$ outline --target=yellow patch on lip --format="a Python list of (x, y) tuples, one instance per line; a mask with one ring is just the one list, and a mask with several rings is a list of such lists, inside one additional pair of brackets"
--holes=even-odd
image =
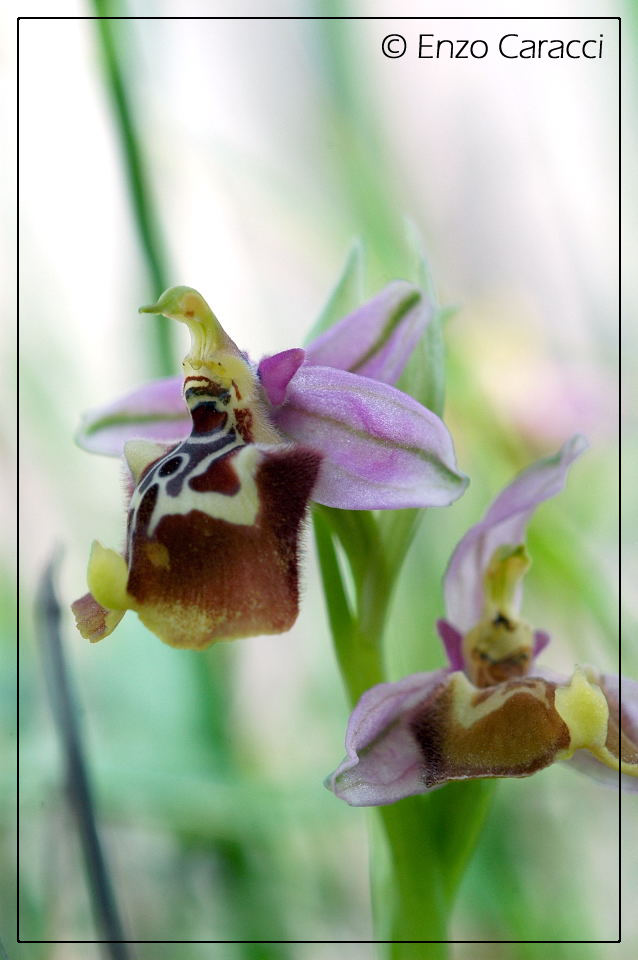
[(467, 678), (463, 673), (456, 673), (454, 677), (454, 719), (463, 729), (468, 729), (484, 718), (501, 710), (507, 701), (513, 697), (522, 693), (537, 700), (547, 710), (552, 710), (547, 695), (547, 687), (544, 681), (532, 677), (527, 681), (518, 681), (506, 682), (492, 687), (482, 696), (477, 694), (477, 689)]
[(150, 541), (145, 544), (146, 555), (153, 566), (165, 570), (170, 570), (170, 556), (167, 547), (159, 541)]
[[(157, 604), (147, 604), (140, 607), (139, 618), (144, 625), (168, 645), (176, 648), (198, 650), (204, 649), (211, 644), (211, 637), (215, 637), (216, 641), (231, 641), (244, 635), (240, 628), (234, 632), (232, 627), (224, 633), (226, 618), (224, 611), (217, 612), (196, 607), (186, 607), (182, 605), (158, 602)], [(216, 636), (220, 631), (222, 636)]]
[(575, 671), (569, 685), (557, 688), (555, 695), (555, 708), (569, 729), (570, 735), (570, 752), (583, 747), (597, 752), (605, 745), (609, 715), (609, 708), (603, 692), (597, 684), (591, 682), (583, 669), (579, 667)]

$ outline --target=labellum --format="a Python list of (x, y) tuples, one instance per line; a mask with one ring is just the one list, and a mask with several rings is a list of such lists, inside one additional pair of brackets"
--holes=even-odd
[(223, 330), (203, 299), (191, 288), (179, 287), (167, 291), (154, 306), (142, 308), (144, 312), (159, 312), (188, 324), (192, 337), (191, 351), (184, 362), (184, 397), (193, 424), (188, 438), (170, 446), (139, 440), (128, 441), (124, 451), (134, 485), (128, 512), (126, 547), (123, 556), (94, 542), (87, 576), (91, 593), (72, 605), (82, 634), (95, 642), (110, 633), (126, 609), (135, 610), (144, 624), (166, 642), (177, 647), (202, 648), (214, 642), (250, 635), (283, 632), (293, 625), (298, 609), (298, 543), (300, 530), (322, 457), (314, 450), (285, 442), (267, 419), (259, 383), (248, 362)]

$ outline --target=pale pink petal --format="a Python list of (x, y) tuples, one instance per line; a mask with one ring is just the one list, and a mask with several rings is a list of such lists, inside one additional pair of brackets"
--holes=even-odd
[(568, 440), (557, 454), (538, 461), (519, 474), (499, 495), (489, 508), (483, 520), (471, 528), (456, 547), (445, 574), (444, 585), (447, 618), (462, 632), (467, 631), (481, 618), (483, 610), (483, 579), (485, 570), (495, 550), (502, 545), (516, 545), (524, 541), (527, 525), (536, 507), (543, 501), (559, 493), (565, 483), (569, 466), (587, 447), (586, 439), (577, 435)]
[(361, 697), (350, 718), (345, 741), (347, 756), (326, 782), (326, 786), (338, 796), (354, 806), (365, 806), (391, 803), (401, 798), (426, 791), (423, 779), (423, 760), (417, 743), (409, 728), (409, 721), (414, 708), (427, 698), (429, 694), (449, 676), (449, 670), (440, 670), (435, 672), (411, 675), (395, 683), (384, 683), (371, 688)]
[(169, 443), (179, 441), (190, 435), (191, 421), (182, 393), (182, 377), (173, 377), (151, 381), (128, 393), (111, 403), (87, 412), (83, 417), (76, 438), (78, 445), (90, 452), (113, 456), (120, 456), (127, 441), (134, 439), (143, 439)]
[(391, 384), (396, 383), (410, 355), (433, 314), (433, 305), (418, 288), (404, 281), (395, 281), (384, 288), (380, 293), (332, 326), (307, 347), (307, 358), (312, 364), (337, 368)]
[(448, 505), (463, 493), (468, 481), (457, 469), (452, 441), (446, 426), (439, 418), (412, 398), (388, 385), (341, 370), (304, 364), (288, 384), (286, 403), (272, 411), (273, 420), (284, 435), (321, 453), (323, 459), (313, 499), (330, 506), (354, 509), (375, 509)]
[(300, 348), (293, 348), (262, 359), (259, 364), (258, 374), (269, 401), (274, 406), (279, 406), (284, 402), (288, 384), (304, 361), (306, 352)]

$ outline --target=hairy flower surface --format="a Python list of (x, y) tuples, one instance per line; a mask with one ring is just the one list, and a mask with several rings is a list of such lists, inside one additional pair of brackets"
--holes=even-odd
[(549, 642), (548, 634), (533, 629), (519, 618), (521, 581), (530, 563), (523, 542), (527, 524), (537, 505), (562, 490), (570, 464), (587, 446), (582, 438), (573, 437), (555, 456), (540, 460), (519, 475), (494, 501), (483, 519), (466, 533), (452, 555), (444, 580), (447, 618), (437, 624), (448, 658), (450, 667), (375, 686), (363, 695), (351, 715), (346, 736), (346, 758), (325, 783), (332, 791), (352, 805), (381, 805), (440, 786), (449, 781), (475, 778), (527, 776), (557, 761), (566, 760), (598, 779), (618, 783), (619, 777), (628, 789), (638, 788), (638, 683), (623, 679), (621, 712), (618, 680), (589, 667), (577, 667), (570, 678), (537, 667), (534, 660)]
[(193, 345), (183, 364), (183, 377), (152, 382), (84, 418), (77, 441), (89, 451), (125, 456), (131, 482), (125, 549), (120, 553), (93, 543), (88, 574), (89, 592), (72, 605), (81, 634), (94, 642), (109, 634), (129, 608), (164, 641), (178, 647), (202, 648), (215, 641), (290, 629), (298, 612), (298, 541), (309, 498), (338, 508), (363, 509), (447, 505), (463, 493), (468, 480), (457, 471), (451, 438), (441, 419), (393, 386), (430, 317), (430, 306), (416, 287), (397, 281), (325, 333), (304, 351), (300, 347), (267, 357), (256, 368), (227, 335), (204, 300), (192, 288), (173, 287), (144, 312), (160, 313), (189, 325)]

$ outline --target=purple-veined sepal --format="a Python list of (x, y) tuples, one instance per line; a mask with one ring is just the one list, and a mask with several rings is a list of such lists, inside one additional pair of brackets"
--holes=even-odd
[(378, 684), (363, 694), (350, 717), (345, 740), (346, 757), (324, 784), (338, 796), (354, 806), (382, 805), (424, 791), (421, 756), (418, 747), (407, 726), (411, 711), (430, 693), (446, 682), (448, 671), (440, 670), (435, 672), (411, 675), (395, 683)]
[[(545, 500), (556, 495), (564, 486), (569, 468), (573, 462), (587, 447), (586, 439), (577, 435), (568, 440), (557, 454), (537, 461), (517, 476), (496, 498), (481, 521), (470, 528), (454, 550), (444, 577), (444, 590), (447, 618), (460, 632), (465, 632), (480, 620), (484, 606), (484, 577), (488, 564), (499, 547), (523, 543), (527, 525), (536, 507)], [(520, 607), (520, 583), (513, 600), (514, 612)]]
[(310, 364), (344, 370), (390, 384), (397, 382), (416, 344), (422, 336), (433, 313), (433, 305), (419, 288), (405, 281), (396, 281), (386, 286), (381, 292), (330, 327), (307, 346), (307, 358)]
[(464, 493), (468, 480), (457, 468), (451, 436), (442, 421), (412, 398), (390, 386), (343, 370), (304, 363), (288, 383), (285, 403), (272, 411), (273, 421), (282, 434), (321, 452), (322, 464), (312, 499), (329, 506), (350, 509), (381, 509), (448, 505)]
[(160, 442), (177, 442), (188, 436), (191, 426), (191, 419), (183, 397), (182, 378), (177, 376), (152, 381), (142, 385), (114, 401), (89, 411), (84, 414), (75, 438), (79, 446), (90, 452), (110, 456), (122, 456), (126, 441), (137, 439), (143, 439)]

